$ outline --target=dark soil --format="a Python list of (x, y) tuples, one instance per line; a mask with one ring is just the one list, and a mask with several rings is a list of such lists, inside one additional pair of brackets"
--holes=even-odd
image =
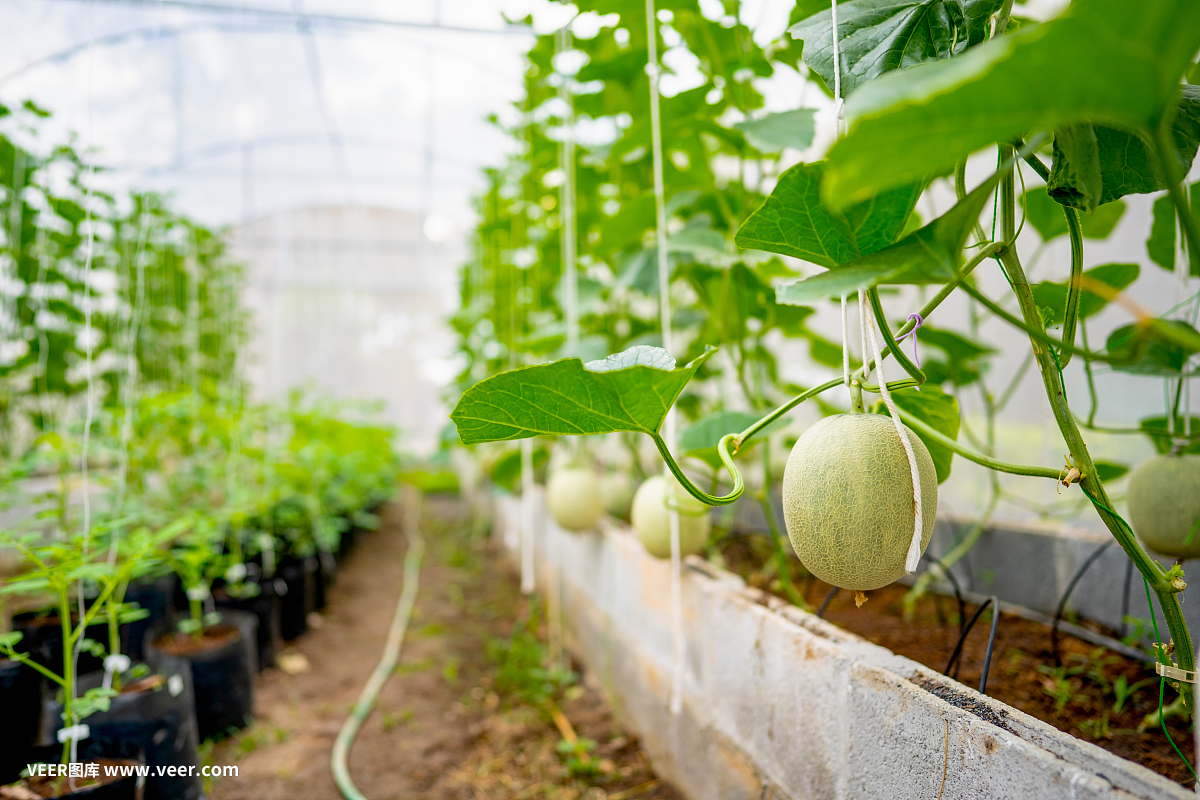
[(89, 787), (102, 786), (121, 780), (124, 776), (106, 776), (106, 768), (137, 765), (139, 763), (131, 759), (103, 758), (81, 763), (94, 763), (99, 765), (99, 778), (76, 778), (36, 776), (23, 779), (17, 785), (43, 798), (55, 798), (65, 794), (78, 792)]
[(166, 679), (164, 675), (154, 674), (134, 681), (123, 684), (120, 690), (121, 695), (152, 690), (156, 689), (166, 683)]
[[(1062, 730), (1147, 767), (1187, 787), (1195, 785), (1191, 775), (1158, 726), (1138, 733), (1142, 720), (1159, 707), (1159, 680), (1152, 667), (1060, 632), (1061, 668), (1055, 665), (1048, 625), (1001, 613), (986, 690), (987, 694)], [(824, 619), (937, 671), (944, 671), (960, 636), (956, 598), (927, 593), (918, 603), (911, 621), (904, 621), (902, 599), (909, 588), (899, 583), (866, 593), (869, 602), (856, 609), (853, 592), (839, 591), (828, 607)], [(740, 537), (728, 540), (720, 552), (729, 568), (758, 588), (785, 598), (772, 569), (763, 570), (771, 555), (770, 542), (762, 537)], [(979, 687), (991, 617), (987, 610), (969, 634), (963, 650), (958, 680), (974, 689)], [(832, 587), (805, 574), (798, 561), (792, 560), (797, 585), (812, 608), (817, 609)], [(1176, 719), (1168, 721), (1168, 730), (1181, 751), (1190, 758), (1195, 750), (1189, 725)], [(1117, 710), (1122, 677), (1125, 687), (1138, 687)], [(970, 620), (978, 607), (967, 603), (965, 619)], [(1173, 701), (1177, 694), (1167, 687), (1165, 703)]]
[(162, 636), (154, 640), (154, 646), (163, 652), (178, 656), (192, 655), (215, 650), (237, 641), (240, 637), (240, 631), (235, 627), (219, 624), (204, 628), (200, 637), (181, 632), (173, 632)]
[[(497, 647), (529, 613), (529, 602), (518, 594), (516, 578), (489, 542), (468, 536), (455, 501), (426, 497), (422, 525), (427, 543), (417, 603), (398, 666), (352, 748), (348, 768), (359, 789), (373, 800), (552, 798), (556, 800), (679, 800), (679, 795), (656, 779), (636, 740), (615, 721), (603, 697), (588, 677), (553, 696), (574, 733), (597, 743), (588, 755), (591, 775), (572, 775), (557, 747), (563, 739), (547, 705), (524, 703), (498, 679)], [(256, 686), (256, 726), (216, 747), (206, 760), (216, 765), (238, 764), (240, 777), (219, 779), (209, 795), (217, 800), (341, 800), (329, 771), (332, 743), (380, 656), (401, 588), (405, 547), (399, 506), (388, 506), (379, 532), (364, 534), (340, 570), (320, 625), (292, 644), (280, 658), (281, 669), (265, 670)]]

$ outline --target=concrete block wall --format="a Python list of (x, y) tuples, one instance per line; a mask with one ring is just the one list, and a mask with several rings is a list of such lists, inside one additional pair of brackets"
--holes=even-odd
[[(562, 531), (543, 513), (540, 498), (534, 535), (539, 592), (556, 579), (572, 647), (607, 689), (624, 724), (639, 735), (658, 772), (693, 800), (937, 798), (1036, 798), (1050, 800), (1195, 798), (1194, 794), (1142, 767), (1116, 757), (928, 669), (746, 586), (738, 577), (692, 557), (686, 562), (682, 584), (686, 649), (682, 713), (673, 716), (667, 706), (673, 671), (669, 564), (648, 556), (626, 527), (607, 521), (597, 533), (579, 534)], [(502, 529), (518, 522), (517, 498), (499, 496), (494, 516), (498, 541), (517, 541)]]

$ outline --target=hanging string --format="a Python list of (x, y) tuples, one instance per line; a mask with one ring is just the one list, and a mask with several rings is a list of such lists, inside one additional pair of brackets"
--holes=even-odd
[[(654, 0), (646, 0), (648, 47), (647, 72), (649, 76), (653, 173), (656, 208), (656, 244), (660, 299), (660, 313), (663, 348), (669, 352), (672, 348), (671, 309), (669, 295), (670, 274), (667, 247), (665, 196), (663, 173), (661, 121), (659, 103), (659, 70), (657, 50), (657, 26)], [(680, 524), (674, 489), (677, 484), (669, 469), (664, 465), (664, 494), (669, 498), (670, 544), (671, 555), (670, 578), (674, 667), (669, 707), (671, 713), (677, 715), (682, 711), (682, 691), (684, 662), (686, 653), (682, 618), (681, 559), (680, 548)], [(675, 443), (676, 414), (673, 406), (668, 412), (664, 427), (664, 436), (668, 448), (673, 450)]]
[(526, 595), (532, 594), (535, 588), (534, 567), (534, 528), (535, 520), (533, 466), (533, 440), (528, 438), (521, 441), (522, 486), (521, 507), (522, 513), (521, 536), (521, 592)]
[(1174, 443), (1176, 430), (1175, 421), (1175, 414), (1172, 402), (1171, 394), (1171, 385), (1172, 379), (1168, 377), (1164, 379), (1164, 404), (1167, 421), (1167, 430), (1169, 439)]
[[(923, 532), (923, 519), (922, 496), (919, 469), (908, 431), (901, 422), (898, 411), (887, 385), (881, 350), (878, 340), (878, 333), (875, 320), (868, 306), (865, 292), (859, 291), (860, 312), (863, 322), (864, 334), (870, 329), (869, 339), (877, 366), (880, 391), (905, 451), (909, 466), (913, 488), (914, 530), (906, 559), (906, 572), (911, 573), (917, 570), (921, 556)], [(864, 353), (864, 362), (870, 357)], [(880, 325), (887, 324), (882, 320), (878, 320)]]
[[(89, 551), (91, 518), (89, 470), (90, 434), (95, 414), (93, 362), (92, 286), (91, 271), (95, 245), (94, 224), (91, 211), (95, 166), (85, 148), (83, 155), (88, 163), (84, 202), (86, 235), (83, 292), (86, 397), (85, 420), (81, 450), (81, 482), (83, 506), (83, 528), (82, 551), (85, 561)], [(73, 650), (70, 686), (66, 686), (67, 700), (73, 705), (76, 695), (79, 658), (85, 636), (81, 630)], [(87, 77), (87, 136), (88, 148), (92, 143), (92, 64), (89, 58)], [(78, 741), (85, 736), (86, 726), (76, 725), (72, 726), (76, 734), (70, 738), (70, 762), (78, 761)], [(84, 581), (80, 580), (77, 585), (79, 624), (84, 626), (86, 618), (85, 610)], [(90, 28), (93, 21), (89, 12), (88, 19)]]
[(843, 372), (844, 385), (849, 389), (850, 385), (850, 355), (848, 342), (849, 338), (848, 309), (846, 296), (842, 295), (840, 299), (841, 315), (842, 340)]
[(858, 294), (859, 298), (860, 331), (861, 343), (860, 343), (863, 365), (863, 384), (867, 382), (871, 373), (871, 352), (868, 346), (868, 340), (867, 327), (870, 313), (865, 302), (865, 293), (860, 290)]
[(841, 91), (840, 66), (840, 53), (838, 13), (838, 7), (837, 0), (831, 0), (832, 46), (833, 54), (834, 89), (836, 132), (838, 136), (845, 132), (845, 125), (844, 102)]
[[(143, 253), (148, 233), (147, 210), (143, 207), (139, 216), (138, 238), (134, 256), (134, 268), (136, 279), (128, 335), (129, 348), (126, 361), (126, 374), (124, 384), (123, 413), (116, 497), (113, 505), (112, 518), (119, 518), (122, 512), (127, 489), (135, 395), (138, 377), (138, 345), (145, 295), (145, 274)], [(116, 526), (113, 531), (107, 560), (110, 565), (115, 564), (119, 548), (121, 526)]]
[[(558, 95), (566, 107), (563, 138), (559, 146), (560, 169), (564, 175), (560, 188), (561, 225), (560, 248), (563, 267), (564, 289), (564, 299), (568, 347), (573, 353), (579, 341), (579, 323), (577, 258), (574, 106), (569, 84), (570, 76), (559, 72)], [(573, 47), (569, 23), (556, 33), (556, 50), (559, 55), (566, 53)]]

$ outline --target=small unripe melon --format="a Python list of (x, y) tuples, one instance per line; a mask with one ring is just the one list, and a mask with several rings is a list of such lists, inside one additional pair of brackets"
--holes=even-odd
[(601, 494), (605, 511), (615, 517), (626, 518), (629, 514), (634, 492), (633, 482), (626, 472), (610, 471), (601, 478)]
[(553, 517), (562, 528), (572, 531), (587, 531), (595, 528), (603, 512), (603, 504), (598, 477), (591, 469), (577, 467), (558, 469), (551, 476), (547, 485), (547, 505)]
[(1200, 557), (1200, 531), (1195, 535), (1189, 545), (1184, 543), (1200, 515), (1200, 455), (1159, 455), (1142, 462), (1131, 474), (1128, 491), (1128, 506), (1133, 529), (1147, 548), (1161, 554), (1177, 558), (1189, 558)]
[(664, 559), (671, 557), (670, 534), (670, 511), (668, 505), (668, 484), (673, 493), (675, 507), (679, 509), (679, 544), (681, 557), (700, 552), (706, 543), (711, 526), (710, 508), (692, 496), (672, 477), (669, 485), (662, 475), (654, 475), (643, 482), (634, 495), (631, 516), (632, 525), (639, 540), (648, 553), (657, 558)]
[[(911, 471), (908, 458), (893, 421), (887, 416), (859, 413), (826, 417), (805, 431), (791, 451), (783, 477), (783, 503), (786, 528), (797, 555), (808, 570), (824, 582), (850, 590), (865, 591), (888, 585), (906, 574), (906, 559), (914, 530), (915, 513)], [(923, 530), (920, 548), (924, 551), (932, 535), (938, 504), (937, 476), (933, 461), (924, 443), (906, 427), (916, 458), (921, 489)]]

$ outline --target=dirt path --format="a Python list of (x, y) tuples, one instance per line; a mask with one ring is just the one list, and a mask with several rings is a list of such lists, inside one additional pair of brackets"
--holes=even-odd
[[(530, 610), (517, 591), (515, 579), (487, 542), (470, 541), (456, 517), (456, 505), (443, 499), (427, 499), (422, 525), (428, 542), (419, 595), (400, 663), (359, 735), (348, 762), (359, 789), (372, 800), (396, 798), (539, 798), (605, 800), (677, 800), (677, 794), (657, 781), (636, 741), (621, 732), (597, 691), (585, 681), (556, 694), (563, 713), (580, 735), (597, 743), (572, 776), (556, 748), (562, 738), (543, 710), (518, 701), (512, 693), (496, 692), (496, 648)], [(398, 507), (390, 506), (379, 531), (365, 536), (344, 564), (319, 627), (294, 642), (286, 652), (305, 656), (310, 669), (292, 676), (274, 668), (263, 673), (256, 688), (256, 725), (240, 736), (216, 745), (209, 760), (215, 764), (238, 764), (240, 776), (218, 780), (212, 789), (213, 800), (339, 800), (328, 765), (334, 738), (379, 658), (400, 590), (405, 546)]]

